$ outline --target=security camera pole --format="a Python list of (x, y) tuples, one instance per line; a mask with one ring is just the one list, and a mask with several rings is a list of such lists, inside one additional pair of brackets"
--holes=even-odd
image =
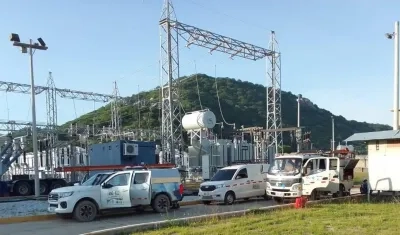
[(32, 120), (32, 139), (34, 163), (34, 187), (35, 197), (39, 197), (40, 195), (39, 169), (38, 152), (37, 130), (36, 127), (36, 116), (35, 97), (34, 80), (33, 59), (33, 55), (36, 50), (47, 50), (48, 48), (42, 38), (37, 39), (39, 43), (34, 43), (32, 39), (30, 39), (29, 43), (21, 43), (20, 40), (19, 35), (12, 33), (9, 40), (13, 42), (13, 46), (20, 47), (22, 53), (27, 53), (27, 50), (29, 50), (30, 62), (30, 68), (31, 90), (31, 98)]

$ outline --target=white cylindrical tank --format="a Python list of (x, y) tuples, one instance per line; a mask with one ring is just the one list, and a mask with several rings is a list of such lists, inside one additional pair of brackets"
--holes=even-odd
[(182, 119), (182, 127), (186, 130), (195, 130), (205, 128), (212, 128), (215, 126), (216, 122), (216, 118), (215, 114), (211, 111), (207, 110), (203, 110), (201, 111), (196, 111), (189, 113), (185, 114), (185, 115)]

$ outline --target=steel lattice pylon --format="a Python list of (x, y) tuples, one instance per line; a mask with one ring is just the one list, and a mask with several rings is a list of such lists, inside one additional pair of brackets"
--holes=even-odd
[(165, 0), (161, 18), (159, 22), (160, 28), (160, 46), (161, 50), (160, 54), (161, 72), (160, 76), (161, 82), (161, 91), (162, 117), (161, 138), (163, 163), (175, 163), (175, 148), (182, 145), (181, 111), (179, 101), (179, 59), (178, 36), (178, 30), (172, 26), (172, 22), (176, 20), (175, 12), (170, 0)]
[(117, 84), (117, 82), (114, 82), (114, 86), (113, 95), (114, 97), (111, 103), (111, 127), (114, 133), (114, 135), (119, 137), (121, 134), (121, 119), (119, 113), (119, 104), (120, 100), (119, 97), (120, 97), (119, 90)]
[[(276, 32), (272, 31), (269, 46), (269, 50), (276, 52), (269, 56), (268, 55), (267, 68), (268, 66), (267, 77), (267, 100), (266, 104), (267, 114), (266, 129), (282, 129), (281, 100), (281, 55), (279, 52), (278, 44), (275, 37), (275, 33)], [(267, 157), (271, 158), (274, 153), (284, 152), (282, 146), (283, 144), (282, 131), (276, 131), (272, 132), (267, 132)]]
[(48, 89), (46, 91), (46, 100), (47, 120), (47, 124), (49, 129), (53, 132), (56, 130), (57, 124), (57, 96), (56, 89), (53, 78), (52, 73), (53, 72), (49, 72), (49, 75), (47, 81), (47, 85)]

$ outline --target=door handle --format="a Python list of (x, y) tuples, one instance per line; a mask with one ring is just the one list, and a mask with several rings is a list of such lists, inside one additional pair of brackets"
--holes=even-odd
[(322, 180), (328, 180), (328, 177), (323, 177)]
[(334, 175), (333, 178), (338, 178), (338, 175)]
[(123, 192), (127, 192), (129, 190), (126, 189), (124, 190), (121, 191)]

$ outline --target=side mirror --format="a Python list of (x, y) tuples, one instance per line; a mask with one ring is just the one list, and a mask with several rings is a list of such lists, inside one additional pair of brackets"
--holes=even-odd
[(75, 183), (72, 185), (76, 186), (80, 186), (80, 183)]
[(105, 182), (102, 186), (102, 188), (106, 189), (114, 187), (113, 186), (113, 185), (106, 183)]
[(237, 175), (235, 179), (241, 179), (242, 178), (241, 175)]

